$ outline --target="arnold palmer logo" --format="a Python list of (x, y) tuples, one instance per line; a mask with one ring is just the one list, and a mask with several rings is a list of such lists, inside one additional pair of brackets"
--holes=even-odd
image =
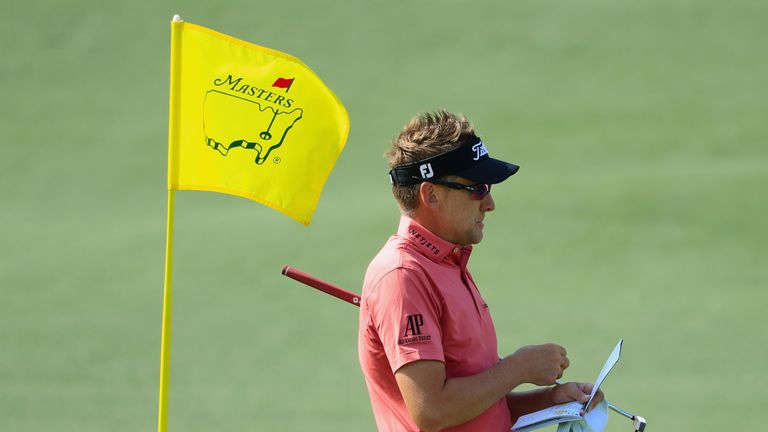
[(477, 161), (483, 156), (488, 154), (487, 150), (482, 142), (478, 142), (478, 143), (472, 146), (472, 149), (475, 153), (473, 160)]
[[(254, 161), (258, 165), (263, 164), (274, 150), (282, 146), (289, 131), (303, 116), (303, 109), (294, 106), (295, 100), (247, 82), (241, 77), (235, 77), (230, 74), (225, 77), (215, 78), (212, 82), (212, 88), (205, 93), (203, 113), (203, 122), (206, 144), (224, 156), (228, 155), (231, 150), (240, 148), (257, 152)], [(294, 80), (278, 77), (272, 86), (283, 89), (287, 92)]]

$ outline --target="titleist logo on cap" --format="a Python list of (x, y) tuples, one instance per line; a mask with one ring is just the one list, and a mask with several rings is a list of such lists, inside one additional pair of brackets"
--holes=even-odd
[(480, 141), (472, 146), (472, 149), (475, 153), (473, 160), (477, 161), (483, 156), (488, 154), (487, 150), (482, 141)]

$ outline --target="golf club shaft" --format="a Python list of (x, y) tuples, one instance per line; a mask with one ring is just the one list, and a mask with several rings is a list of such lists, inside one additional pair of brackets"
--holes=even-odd
[(630, 420), (634, 420), (635, 418), (636, 417), (632, 414), (625, 411), (610, 403), (608, 403), (608, 407), (614, 411), (630, 419)]
[(294, 268), (292, 268), (287, 265), (283, 267), (282, 274), (295, 280), (317, 289), (335, 297), (358, 307), (360, 304), (360, 297), (356, 294), (331, 284)]

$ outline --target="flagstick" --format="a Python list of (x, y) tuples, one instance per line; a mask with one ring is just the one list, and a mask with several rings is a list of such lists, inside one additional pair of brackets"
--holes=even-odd
[[(161, 352), (158, 427), (158, 432), (166, 432), (168, 427), (168, 403), (170, 364), (171, 323), (172, 299), (172, 261), (173, 239), (174, 203), (175, 190), (169, 187), (168, 194), (165, 266), (162, 328), (161, 333)], [(176, 174), (176, 164), (172, 157), (171, 148), (178, 142), (179, 114), (179, 92), (181, 41), (180, 27), (182, 21), (179, 15), (174, 15), (171, 27), (170, 93), (169, 112), (169, 154), (168, 167), (169, 179)]]
[(168, 196), (167, 230), (166, 243), (165, 270), (163, 308), (161, 343), (161, 354), (160, 379), (158, 431), (163, 432), (167, 431), (167, 415), (169, 380), (171, 328), (172, 294), (172, 262), (173, 240), (174, 196), (174, 190), (168, 189)]

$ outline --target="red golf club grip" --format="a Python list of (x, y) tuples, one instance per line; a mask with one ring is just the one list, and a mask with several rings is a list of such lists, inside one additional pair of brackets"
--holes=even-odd
[(360, 306), (360, 299), (359, 295), (343, 289), (294, 268), (285, 265), (282, 270), (282, 274), (288, 277), (324, 292), (358, 307)]

